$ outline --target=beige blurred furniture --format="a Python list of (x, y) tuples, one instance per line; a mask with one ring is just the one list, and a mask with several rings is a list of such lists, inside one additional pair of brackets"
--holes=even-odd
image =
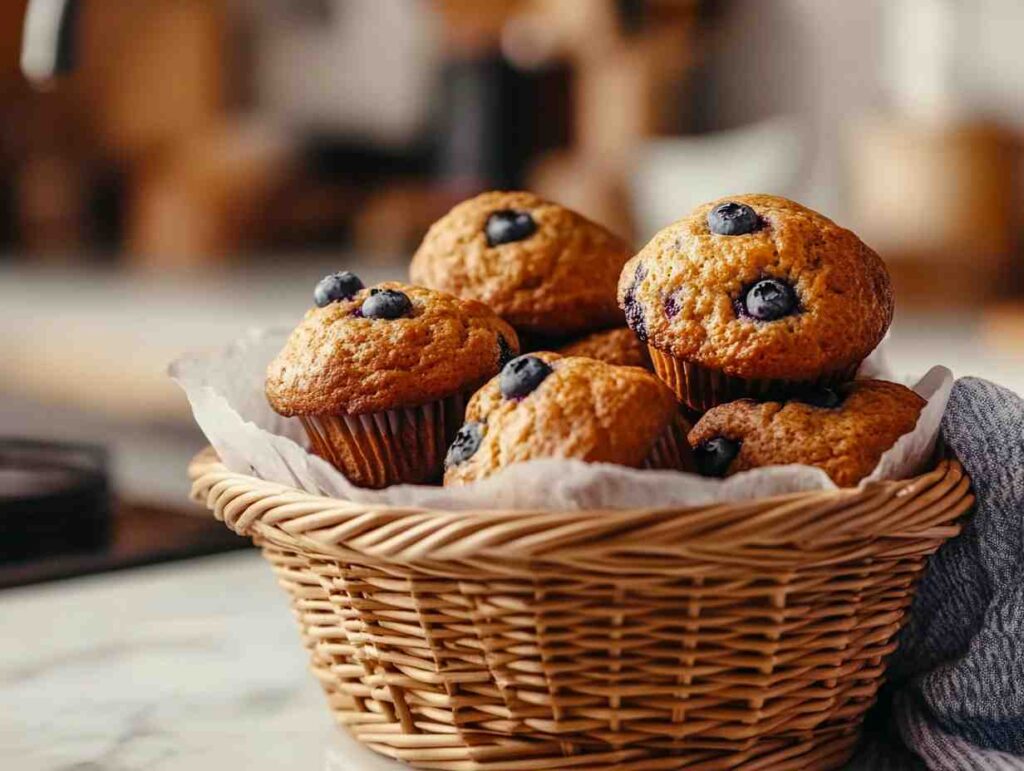
[(519, 11), (527, 0), (489, 0), (485, 3), (475, 0), (433, 0), (432, 5), (438, 13), (443, 23), (442, 32), (448, 50), (464, 55), (497, 49), (503, 27), (511, 15)]
[(256, 238), (262, 218), (260, 213), (287, 168), (288, 151), (282, 140), (229, 117), (229, 52), (227, 46), (228, 9), (225, 0), (149, 0), (145, 3), (124, 3), (119, 0), (90, 0), (83, 4), (78, 32), (81, 52), (68, 85), (76, 91), (82, 114), (91, 116), (92, 129), (103, 152), (122, 167), (127, 179), (125, 228), (127, 252), (136, 265), (147, 267), (177, 267), (223, 261)]
[(171, 145), (202, 131), (218, 121), (226, 108), (226, 0), (148, 0), (144, 3), (126, 3), (121, 0), (87, 0), (81, 4), (79, 24), (75, 32), (81, 50), (66, 86), (75, 90), (96, 135), (108, 152), (136, 162), (159, 147)]
[(128, 206), (126, 237), (128, 251), (139, 265), (154, 267), (207, 265), (211, 262), (230, 260), (239, 249), (256, 246), (267, 236), (270, 222), (265, 211), (287, 178), (292, 164), (292, 147), (286, 138), (260, 127), (237, 121), (225, 121), (182, 138), (162, 151), (155, 152), (138, 165)]
[[(792, 197), (802, 181), (807, 149), (801, 122), (797, 116), (780, 116), (730, 130), (648, 139), (636, 154), (630, 170), (632, 201), (637, 235), (640, 240), (647, 240), (668, 223), (675, 221), (685, 212), (704, 202), (742, 191), (767, 191)], [(757, 163), (736, 163), (737, 158), (757, 158)]]
[(653, 136), (675, 133), (682, 115), (681, 81), (694, 60), (697, 3), (690, 0), (651, 0), (642, 6), (644, 17), (635, 20), (635, 29), (628, 28), (629, 21), (620, 16), (618, 4), (609, 0), (531, 0), (507, 48), (528, 49), (531, 34), (537, 48), (545, 48), (547, 57), (567, 59), (572, 69), (574, 82), (574, 147), (539, 160), (530, 178), (530, 188), (580, 210), (627, 238), (635, 232), (629, 203), (628, 171), (643, 142)]
[(984, 313), (983, 338), (990, 348), (1024, 362), (1024, 301), (998, 303)]
[(949, 124), (878, 118), (861, 123), (852, 135), (849, 162), (851, 222), (861, 236), (885, 257), (896, 281), (900, 300), (950, 304), (976, 304), (999, 292), (1018, 244), (1020, 225), (1018, 181), (1019, 146), (1015, 138), (998, 127), (975, 123)]
[[(17, 72), (17, 48), (24, 37), (25, 49), (46, 61), (46, 35), (21, 31), (26, 2), (16, 2), (0, 11), (0, 74), (25, 96), (4, 102), (10, 129), (4, 143), (13, 161), (20, 240), (33, 252), (80, 252), (91, 238), (82, 230), (96, 169), (115, 169), (124, 186), (123, 220), (128, 257), (137, 266), (163, 268), (223, 262), (262, 236), (268, 223), (266, 213), (288, 177), (292, 152), (284, 137), (230, 116), (237, 114), (232, 79), (228, 0), (151, 0), (141, 3), (105, 0), (34, 2), (29, 9), (29, 21), (63, 19), (74, 48), (73, 67), (56, 82), (41, 80), (42, 93), (30, 93)], [(25, 74), (33, 74), (32, 56), (22, 58)]]

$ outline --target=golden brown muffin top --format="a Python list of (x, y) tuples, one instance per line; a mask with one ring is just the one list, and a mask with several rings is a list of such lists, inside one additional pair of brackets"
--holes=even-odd
[[(266, 395), (273, 409), (282, 415), (319, 414), (362, 414), (421, 405), (472, 389), (496, 373), (505, 361), (518, 353), (518, 339), (513, 329), (483, 304), (429, 289), (388, 281), (371, 288), (361, 289), (352, 297), (309, 310), (267, 370)], [(363, 304), (371, 295), (388, 290), (401, 292), (409, 299), (409, 309), (397, 318), (368, 318), (362, 314)]]
[[(476, 431), (480, 443), (463, 458), (454, 458), (450, 452), (445, 486), (461, 485), (487, 477), (511, 464), (541, 458), (568, 458), (638, 467), (643, 464), (657, 439), (677, 417), (675, 400), (670, 391), (651, 374), (638, 368), (614, 366), (585, 357), (562, 357), (549, 351), (520, 356), (475, 394), (469, 403), (463, 432), (470, 428)], [(552, 371), (525, 394), (509, 398), (502, 394), (502, 384), (505, 373), (530, 356), (542, 360)], [(530, 389), (529, 379), (523, 389)]]
[(638, 339), (631, 329), (624, 327), (590, 334), (563, 347), (558, 351), (564, 356), (580, 356), (593, 358), (613, 365), (642, 367), (648, 369), (652, 368), (647, 346)]
[[(743, 378), (813, 380), (824, 374), (842, 371), (859, 363), (881, 340), (893, 317), (893, 296), (888, 274), (882, 260), (853, 234), (820, 214), (779, 196), (739, 195), (699, 206), (687, 217), (661, 230), (622, 270), (618, 296), (629, 324), (640, 337), (665, 353)], [(750, 314), (751, 290), (763, 281), (789, 288), (793, 309), (775, 320), (759, 320)], [(727, 201), (747, 206), (757, 215), (754, 230), (740, 235), (717, 235), (709, 227), (709, 214)]]
[(746, 399), (714, 407), (701, 418), (690, 432), (688, 438), (702, 473), (713, 476), (729, 475), (752, 468), (771, 465), (803, 464), (822, 468), (838, 486), (852, 486), (873, 471), (882, 455), (901, 436), (913, 430), (925, 401), (913, 391), (901, 385), (878, 380), (857, 380), (831, 392), (816, 390), (804, 397), (825, 407), (796, 400), (760, 403)]
[(548, 335), (569, 335), (622, 324), (622, 315), (615, 302), (618, 277), (631, 252), (626, 243), (602, 227), (571, 210), (526, 192), (488, 192), (459, 204), (430, 228), (411, 263), (410, 274), (412, 282), (485, 303), (517, 329)]

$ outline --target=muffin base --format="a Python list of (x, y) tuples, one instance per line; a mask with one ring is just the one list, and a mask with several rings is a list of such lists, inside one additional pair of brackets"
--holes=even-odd
[(764, 401), (784, 399), (796, 389), (811, 386), (834, 387), (854, 379), (861, 362), (843, 370), (834, 372), (812, 381), (800, 381), (780, 379), (748, 379), (727, 375), (721, 371), (673, 357), (649, 345), (652, 362), (659, 378), (674, 391), (679, 401), (691, 409), (704, 412), (718, 405), (744, 398), (751, 398)]
[(357, 486), (377, 489), (400, 483), (430, 483), (440, 480), (446, 450), (464, 419), (466, 396), (460, 394), (420, 406), (362, 415), (315, 415), (299, 416), (311, 442), (312, 451), (332, 464)]
[(695, 467), (693, 461), (692, 450), (687, 440), (687, 434), (692, 427), (682, 415), (678, 415), (656, 440), (641, 468), (648, 469), (694, 471)]

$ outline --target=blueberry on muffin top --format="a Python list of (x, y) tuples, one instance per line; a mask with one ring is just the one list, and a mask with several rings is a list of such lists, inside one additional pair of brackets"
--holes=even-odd
[(318, 282), (314, 290), (314, 300), (317, 307), (324, 307), (330, 303), (352, 298), (360, 290), (364, 288), (363, 282), (352, 271), (342, 271), (326, 276)]

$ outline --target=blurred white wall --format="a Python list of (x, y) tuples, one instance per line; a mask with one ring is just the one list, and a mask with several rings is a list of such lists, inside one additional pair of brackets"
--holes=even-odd
[(954, 121), (966, 119), (995, 119), (1024, 132), (1024, 2), (1017, 0), (740, 0), (728, 5), (728, 12), (709, 43), (713, 80), (710, 102), (718, 120), (714, 128), (732, 129), (779, 115), (794, 117), (802, 129), (801, 180), (793, 195), (837, 218), (844, 219), (844, 152), (859, 121), (873, 114), (924, 121)]
[(1024, 128), (1024, 20), (1024, 2), (1017, 0), (947, 0), (955, 9), (955, 26), (956, 30), (953, 74), (958, 93), (963, 100), (963, 107), (966, 111), (979, 112), (996, 119), (1013, 123), (1018, 128)]
[(841, 150), (845, 122), (854, 116), (878, 107), (882, 100), (880, 53), (882, 21), (882, 0), (743, 0), (731, 4), (721, 27), (715, 32), (709, 69), (715, 73), (713, 104), (722, 128), (733, 128), (781, 115), (790, 117), (799, 126), (802, 151), (799, 161), (799, 182), (789, 194), (831, 215), (841, 217)]
[(255, 33), (254, 75), (257, 100), (262, 110), (286, 125), (315, 129), (372, 140), (377, 145), (403, 145), (416, 138), (428, 115), (439, 56), (435, 23), (429, 3), (419, 0), (246, 0), (238, 9), (248, 14)]

